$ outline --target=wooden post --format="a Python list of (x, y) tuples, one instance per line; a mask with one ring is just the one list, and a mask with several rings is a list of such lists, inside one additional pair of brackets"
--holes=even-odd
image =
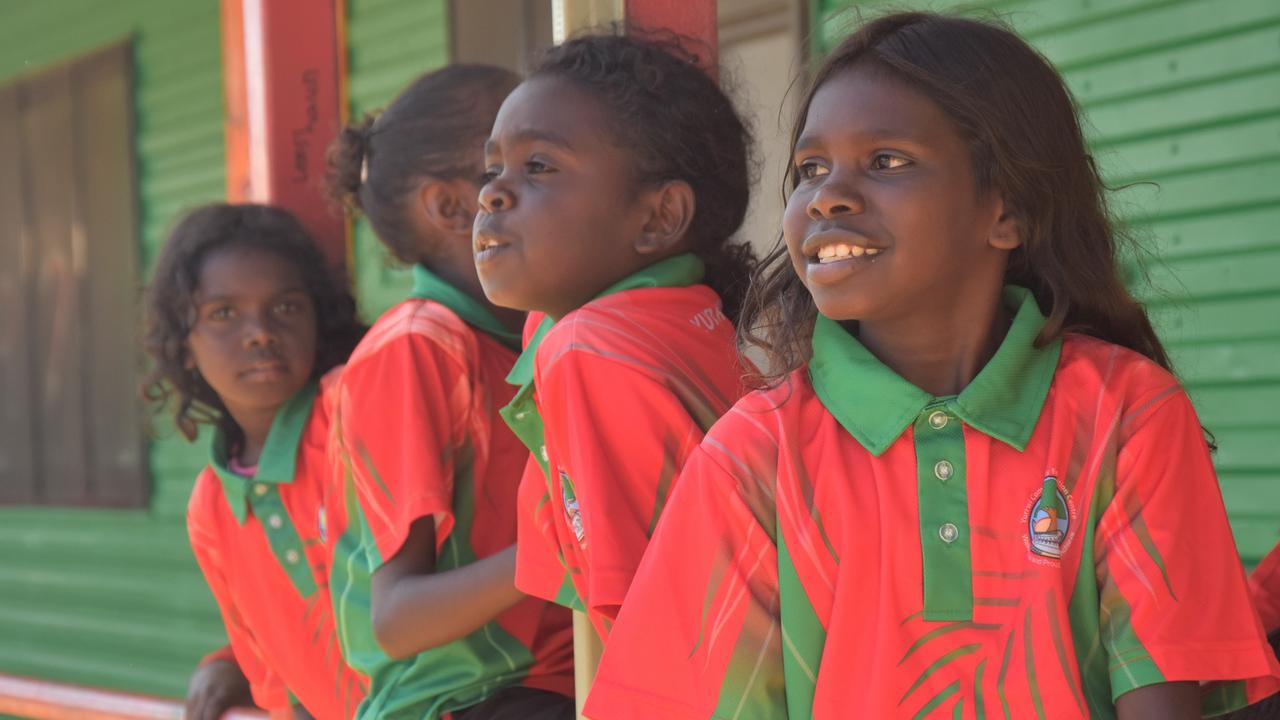
[(222, 0), (223, 60), (226, 106), (226, 145), (227, 197), (229, 201), (271, 203), (291, 210), (314, 236), (332, 265), (341, 267), (347, 260), (347, 225), (339, 214), (331, 210), (322, 193), (326, 149), (341, 128), (341, 49), (339, 0)]

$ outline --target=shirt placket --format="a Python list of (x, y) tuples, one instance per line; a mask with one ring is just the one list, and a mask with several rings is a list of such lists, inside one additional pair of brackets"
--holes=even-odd
[(272, 551), (278, 563), (285, 571), (300, 596), (308, 597), (318, 590), (305, 554), (302, 540), (283, 503), (277, 485), (264, 482), (253, 482), (250, 486), (249, 501), (254, 514), (262, 527)]
[(927, 405), (917, 416), (913, 424), (913, 434), (917, 463), (917, 477), (923, 582), (923, 616), (926, 621), (967, 621), (972, 619), (973, 600), (969, 518), (966, 483), (966, 469), (963, 424), (945, 400)]

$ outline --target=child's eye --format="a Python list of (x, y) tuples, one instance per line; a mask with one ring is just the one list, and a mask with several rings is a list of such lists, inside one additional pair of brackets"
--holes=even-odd
[(828, 174), (829, 170), (818, 162), (810, 160), (802, 162), (797, 166), (797, 170), (801, 178), (807, 180), (812, 179), (819, 176)]
[(525, 163), (524, 167), (529, 174), (543, 174), (553, 172), (553, 168), (544, 162), (537, 160), (530, 160)]
[(872, 161), (872, 168), (878, 170), (891, 170), (900, 168), (909, 165), (910, 161), (900, 156), (886, 153), (880, 153), (875, 156)]
[(207, 318), (211, 320), (217, 321), (230, 320), (234, 315), (234, 310), (230, 307), (226, 306), (214, 307), (207, 315)]
[(497, 166), (488, 166), (483, 172), (480, 178), (481, 185), (488, 184), (497, 178), (501, 173), (501, 167)]
[(301, 306), (298, 302), (291, 300), (278, 302), (275, 309), (278, 314), (292, 314), (300, 310)]

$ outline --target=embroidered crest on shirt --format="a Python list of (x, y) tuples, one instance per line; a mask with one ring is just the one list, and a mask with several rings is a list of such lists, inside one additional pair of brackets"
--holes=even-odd
[(1046, 475), (1041, 486), (1031, 496), (1021, 519), (1024, 529), (1023, 540), (1034, 561), (1046, 564), (1057, 564), (1073, 537), (1074, 504), (1054, 473)]
[(324, 506), (322, 504), (318, 510), (318, 522), (317, 526), (321, 543), (327, 543), (327, 519)]
[(567, 523), (572, 529), (579, 544), (584, 542), (585, 531), (579, 504), (571, 482), (567, 474), (561, 469), (560, 474), (562, 492)]

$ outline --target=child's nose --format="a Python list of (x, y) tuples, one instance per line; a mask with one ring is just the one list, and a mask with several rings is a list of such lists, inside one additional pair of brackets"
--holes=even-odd
[(265, 346), (274, 345), (277, 341), (277, 334), (268, 318), (251, 316), (246, 319), (245, 325), (244, 342), (246, 347)]
[(842, 179), (831, 177), (818, 188), (811, 198), (807, 208), (807, 214), (815, 220), (832, 218), (841, 215), (862, 213), (865, 209), (865, 201), (860, 192), (848, 182)]
[(494, 179), (481, 187), (479, 195), (479, 204), (486, 212), (493, 213), (511, 209), (514, 205), (514, 196), (500, 184), (500, 179)]

